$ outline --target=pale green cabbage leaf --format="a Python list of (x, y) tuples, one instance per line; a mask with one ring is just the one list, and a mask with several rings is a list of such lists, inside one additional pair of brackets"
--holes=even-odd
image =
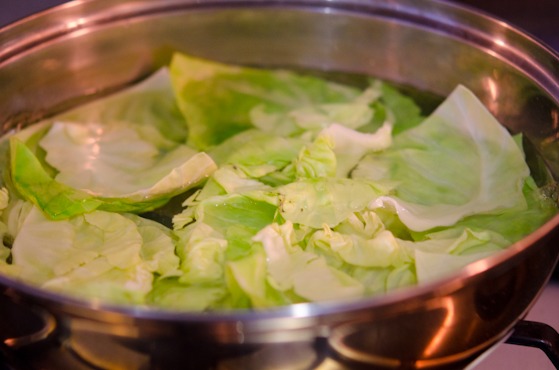
[(96, 211), (61, 221), (53, 221), (46, 218), (40, 210), (35, 207), (26, 216), (12, 246), (12, 265), (17, 267), (19, 275), (28, 281), (43, 287), (60, 292), (68, 292), (83, 298), (94, 299), (112, 303), (132, 303), (143, 304), (147, 294), (151, 291), (155, 274), (163, 276), (177, 276), (179, 259), (174, 253), (175, 245), (169, 231), (151, 221), (111, 212)]
[(336, 226), (355, 212), (363, 211), (372, 200), (378, 197), (379, 191), (368, 182), (344, 178), (321, 177), (323, 178), (304, 179), (282, 186), (278, 189), (280, 196), (280, 203), (279, 212), (285, 219), (294, 223), (316, 228), (321, 228), (325, 225), (332, 227)]
[(493, 213), (509, 209), (520, 211), (526, 209), (526, 202), (522, 190), (524, 182), (530, 173), (522, 152), (506, 129), (498, 123), (471, 91), (459, 85), (449, 96), (423, 123), (394, 137), (393, 145), (387, 150), (367, 156), (352, 173), (353, 178), (367, 178), (380, 183), (398, 181), (393, 195), (380, 197), (371, 202), (371, 208), (391, 207), (396, 211), (404, 224), (413, 230), (421, 231), (440, 226), (449, 226), (466, 217), (475, 214)]
[(153, 142), (157, 142), (161, 146), (179, 143), (186, 143), (188, 132), (187, 124), (178, 107), (173, 91), (168, 68), (161, 68), (147, 78), (131, 86), (73, 109), (56, 117), (59, 121), (90, 123), (98, 124), (133, 123), (142, 135)]
[[(256, 127), (265, 132), (286, 136), (302, 133), (305, 129), (299, 126), (297, 122), (319, 119), (319, 129), (330, 124), (332, 120), (345, 121), (351, 126), (359, 126), (367, 123), (372, 117), (368, 103), (375, 98), (375, 94), (365, 93), (365, 98), (359, 89), (328, 81), (320, 78), (298, 74), (284, 70), (267, 70), (229, 65), (192, 57), (182, 54), (175, 54), (170, 65), (171, 79), (179, 106), (188, 123), (189, 133), (188, 142), (194, 147), (204, 150), (218, 144), (240, 132)], [(360, 107), (355, 109), (355, 103)]]
[[(71, 124), (55, 124), (42, 143), (47, 151), (47, 159), (53, 161), (52, 166), (56, 167), (56, 176), (48, 172), (49, 165), (43, 163), (30, 147), (15, 136), (10, 139), (11, 151), (11, 176), (13, 183), (20, 195), (39, 206), (52, 219), (61, 219), (88, 212), (97, 209), (121, 212), (144, 212), (165, 204), (172, 197), (202, 183), (216, 169), (216, 165), (208, 155), (202, 152), (194, 152), (186, 146), (180, 146), (168, 153), (161, 154), (147, 142), (134, 135), (128, 126), (118, 126), (107, 129), (89, 125)], [(101, 131), (99, 135), (91, 134), (97, 127)], [(95, 141), (90, 145), (84, 145), (89, 141)]]

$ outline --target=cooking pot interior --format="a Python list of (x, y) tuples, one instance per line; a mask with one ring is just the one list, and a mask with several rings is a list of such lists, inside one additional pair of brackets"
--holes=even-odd
[[(167, 63), (174, 51), (225, 62), (254, 66), (295, 68), (349, 79), (362, 75), (386, 79), (423, 98), (424, 108), (429, 111), (437, 99), (448, 94), (459, 84), (469, 87), (511, 132), (524, 134), (529, 147), (542, 161), (533, 161), (532, 168), (539, 168), (541, 182), (559, 176), (557, 135), (559, 124), (559, 60), (550, 51), (513, 28), (462, 8), (435, 1), (268, 1), (111, 1), (101, 3), (94, 1), (78, 1), (0, 30), (0, 114), (3, 132), (28, 125), (81, 103), (118, 90), (144, 78)], [(269, 333), (314, 328), (302, 336), (313, 337), (329, 323), (351, 320), (359, 325), (376, 317), (371, 307), (391, 317), (413, 311), (405, 325), (427, 317), (448, 332), (442, 337), (453, 338), (452, 346), (431, 351), (434, 357), (455, 358), (454, 353), (464, 353), (463, 358), (500, 339), (527, 310), (551, 274), (558, 252), (550, 248), (557, 217), (542, 230), (517, 248), (518, 253), (469, 270), (458, 278), (417, 293), (408, 293), (383, 301), (361, 304), (345, 311), (311, 308), (304, 312), (289, 308), (276, 315), (277, 322), (266, 321), (272, 316), (256, 315), (252, 324), (243, 324), (244, 334), (238, 324), (248, 316), (227, 316), (217, 328), (213, 319), (179, 315), (141, 314), (131, 310), (105, 320), (112, 325), (116, 321), (132, 327), (136, 334), (129, 334), (128, 329), (106, 335), (121, 337), (151, 336), (184, 335), (183, 326), (195, 321), (206, 340), (222, 335), (224, 342), (234, 342), (254, 328), (255, 342), (289, 342), (293, 336), (284, 341)], [(87, 305), (80, 307), (43, 296), (39, 301), (57, 311), (87, 320), (93, 317), (102, 322), (108, 316)], [(368, 333), (386, 330), (382, 325), (367, 330), (349, 323), (341, 328), (334, 344), (343, 352), (349, 343), (362, 335), (361, 328)], [(486, 283), (488, 276), (507, 286), (495, 293)], [(382, 356), (399, 357), (387, 341), (387, 352)], [(442, 331), (434, 329), (427, 335), (433, 342)], [(291, 320), (298, 315), (308, 319), (302, 323)], [(460, 319), (449, 321), (449, 310)], [(153, 318), (161, 320), (154, 329)], [(459, 337), (466, 326), (470, 332)], [(345, 352), (351, 358), (353, 349)], [(358, 346), (358, 353), (367, 352)]]
[(460, 8), (449, 10), (443, 4), (428, 1), (417, 4), (401, 0), (397, 5), (378, 1), (300, 2), (233, 1), (229, 2), (160, 2), (146, 1), (133, 4), (114, 0), (111, 10), (97, 9), (95, 2), (78, 2), (60, 9), (58, 13), (47, 14), (5, 30), (2, 36), (3, 50), (0, 54), (1, 116), (10, 125), (18, 125), (67, 107), (93, 95), (111, 91), (138, 80), (167, 63), (173, 51), (181, 51), (211, 59), (248, 65), (344, 72), (374, 76), (445, 97), (459, 83), (471, 88), (501, 121), (514, 132), (525, 132), (538, 143), (553, 136), (553, 121), (557, 111), (557, 84), (551, 74), (555, 60), (516, 31), (484, 17), (474, 17)]

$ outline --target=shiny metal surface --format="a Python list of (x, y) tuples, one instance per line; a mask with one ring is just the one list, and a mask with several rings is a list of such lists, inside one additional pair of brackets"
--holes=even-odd
[[(291, 67), (368, 74), (440, 95), (446, 95), (459, 83), (471, 88), (512, 132), (523, 132), (543, 156), (556, 178), (559, 174), (559, 59), (555, 53), (510, 26), (451, 4), (436, 1), (324, 0), (205, 0), (75, 1), (0, 30), (0, 119), (3, 131), (28, 124), (78, 103), (133, 83), (166, 63), (175, 49), (207, 58), (250, 65)], [(101, 368), (122, 361), (125, 352), (132, 356), (128, 366), (169, 368), (179, 364), (184, 368), (257, 368), (280, 361), (282, 368), (321, 368), (334, 361), (339, 369), (365, 362), (380, 368), (451, 368), (467, 363), (506, 335), (527, 312), (549, 278), (558, 257), (558, 216), (505, 252), (473, 264), (442, 281), (365, 300), (332, 304), (302, 304), (261, 312), (230, 312), (206, 314), (155, 311), (143, 308), (116, 307), (72, 300), (0, 276), (0, 284), (8, 297), (42, 307), (56, 316), (58, 339), (86, 358), (96, 357), (85, 343), (92, 340), (113, 349), (103, 352)], [(337, 361), (324, 357), (324, 352), (335, 353)], [(298, 356), (285, 355), (299, 349)]]

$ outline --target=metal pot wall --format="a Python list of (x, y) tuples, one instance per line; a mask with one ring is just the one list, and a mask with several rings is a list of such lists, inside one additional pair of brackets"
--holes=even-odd
[[(194, 0), (82, 1), (78, 0), (0, 30), (0, 117), (2, 132), (31, 123), (79, 103), (126, 86), (164, 65), (175, 50), (226, 62), (369, 74), (444, 97), (459, 83), (473, 90), (499, 120), (513, 132), (523, 132), (545, 160), (554, 177), (559, 176), (559, 58), (551, 50), (506, 24), (458, 6), (436, 1), (326, 0)], [(456, 368), (467, 363), (506, 336), (529, 309), (547, 281), (558, 258), (558, 215), (532, 234), (500, 254), (472, 264), (448, 279), (356, 302), (296, 305), (262, 312), (184, 313), (102, 305), (61, 296), (0, 276), (4, 296), (35, 311), (44, 324), (33, 335), (4, 342), (21, 348), (48, 338), (69, 344), (74, 350), (100, 367), (153, 368), (263, 368), (270, 365), (285, 368), (320, 368), (332, 360), (341, 368), (367, 365), (382, 368)]]

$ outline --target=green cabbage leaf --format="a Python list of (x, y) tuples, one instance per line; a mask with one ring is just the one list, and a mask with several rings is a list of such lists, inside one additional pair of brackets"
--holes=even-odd
[(147, 78), (129, 87), (75, 108), (56, 117), (59, 121), (72, 122), (91, 123), (95, 124), (132, 123), (142, 134), (153, 142), (157, 142), (160, 146), (186, 142), (188, 135), (188, 127), (175, 99), (168, 68), (161, 68)]
[(187, 122), (189, 130), (188, 143), (194, 147), (203, 150), (210, 148), (243, 131), (254, 128), (283, 137), (297, 135), (307, 131), (319, 131), (333, 122), (356, 128), (367, 124), (373, 117), (372, 103), (378, 95), (372, 88), (363, 92), (355, 88), (316, 77), (299, 74), (284, 70), (268, 70), (229, 65), (176, 53), (170, 65), (170, 75), (179, 106)]
[(11, 154), (11, 178), (16, 189), (24, 198), (36, 204), (52, 219), (62, 219), (97, 209), (121, 212), (144, 212), (161, 206), (174, 196), (202, 183), (216, 169), (216, 165), (208, 155), (202, 152), (196, 152), (184, 145), (179, 145), (172, 151), (162, 153), (151, 143), (142, 139), (129, 125), (104, 126), (93, 124), (65, 123), (55, 122), (38, 144), (45, 153), (45, 160), (41, 161), (40, 151), (19, 140), (17, 135), (10, 138)]
[(378, 183), (397, 184), (393, 190), (393, 194), (377, 198), (371, 204), (372, 208), (390, 207), (395, 210), (404, 224), (412, 230), (421, 231), (440, 226), (450, 226), (469, 215), (495, 213), (509, 209), (520, 211), (527, 209), (526, 201), (522, 190), (529, 171), (523, 153), (513, 138), (487, 110), (471, 91), (459, 85), (449, 96), (423, 123), (394, 137), (394, 143), (386, 150), (368, 155), (351, 174), (355, 178), (366, 178)]
[(11, 265), (17, 268), (17, 273), (28, 281), (51, 290), (70, 293), (83, 298), (96, 299), (112, 303), (145, 303), (146, 295), (151, 291), (155, 275), (167, 277), (180, 275), (179, 259), (175, 254), (175, 243), (169, 230), (154, 222), (130, 215), (101, 211), (95, 211), (64, 220), (54, 221), (46, 218), (38, 208), (33, 207), (26, 215), (16, 236), (11, 252), (13, 261)]

